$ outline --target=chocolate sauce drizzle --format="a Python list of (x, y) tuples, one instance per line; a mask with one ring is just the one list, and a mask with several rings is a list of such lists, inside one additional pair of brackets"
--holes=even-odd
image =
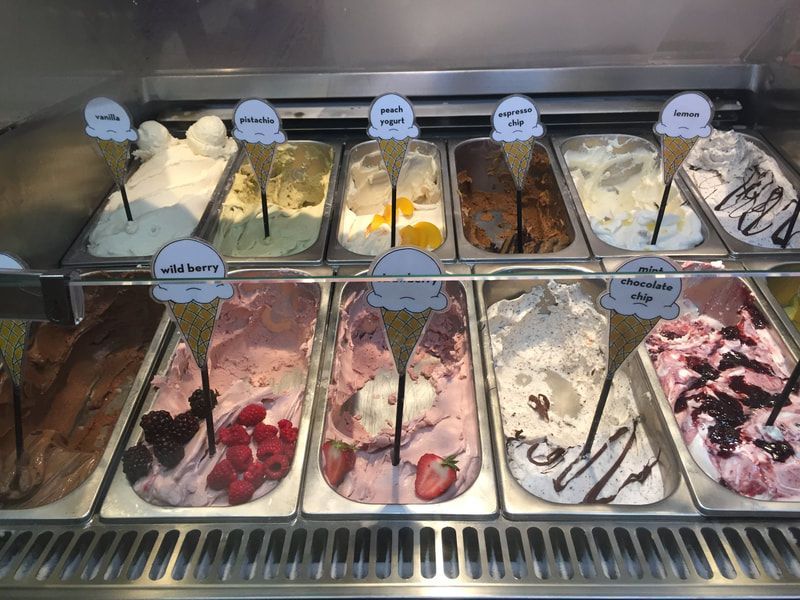
[(529, 405), (539, 417), (541, 419), (546, 422), (549, 422), (549, 410), (551, 405), (548, 397), (543, 394), (539, 394), (535, 395), (529, 395), (528, 402)]
[(737, 219), (736, 227), (741, 234), (748, 237), (757, 235), (776, 227), (771, 236), (772, 242), (777, 246), (785, 247), (790, 239), (800, 232), (789, 230), (794, 212), (799, 208), (797, 198), (786, 199), (787, 190), (775, 183), (774, 172), (765, 170), (758, 165), (747, 167), (740, 185), (723, 198), (714, 208), (715, 211), (725, 212), (730, 219)]
[[(601, 497), (600, 494), (614, 475), (620, 468), (635, 443), (639, 420), (635, 419), (632, 428), (622, 426), (615, 431), (602, 446), (597, 449), (588, 460), (582, 459), (580, 454), (561, 471), (553, 480), (553, 485), (556, 492), (560, 494), (568, 487), (570, 483), (587, 471), (603, 454), (609, 450), (610, 445), (629, 433), (629, 436), (620, 454), (608, 470), (592, 487), (586, 494), (582, 502), (586, 503), (607, 504), (612, 502), (625, 487), (635, 483), (643, 483), (651, 476), (653, 469), (660, 459), (660, 452), (638, 472), (629, 474), (619, 487), (612, 495)], [(529, 448), (527, 454), (528, 460), (538, 467), (548, 467), (553, 468), (563, 462), (567, 450), (557, 446), (543, 459), (534, 458), (534, 452), (540, 443), (536, 443)], [(583, 463), (574, 471), (579, 463)]]

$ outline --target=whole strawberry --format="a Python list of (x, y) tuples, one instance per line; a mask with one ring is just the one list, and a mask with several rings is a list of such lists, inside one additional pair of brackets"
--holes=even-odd
[(230, 505), (237, 505), (245, 503), (251, 499), (255, 489), (250, 482), (243, 480), (235, 480), (228, 486), (228, 499)]
[(256, 453), (256, 455), (261, 461), (273, 455), (282, 453), (283, 445), (280, 439), (276, 438), (269, 438), (258, 446)]
[(220, 443), (227, 446), (246, 445), (250, 443), (250, 436), (244, 427), (238, 423), (221, 429), (218, 436)]
[(238, 423), (246, 427), (253, 427), (258, 423), (263, 421), (266, 416), (266, 410), (262, 404), (254, 403), (255, 404), (250, 404), (244, 407), (237, 417), (237, 423)]
[(234, 468), (229, 459), (224, 459), (217, 463), (207, 477), (207, 487), (214, 490), (220, 491), (225, 489), (238, 477)]
[(274, 438), (278, 436), (279, 431), (277, 427), (273, 425), (269, 425), (259, 421), (254, 427), (252, 436), (257, 445), (270, 438)]
[(444, 458), (432, 453), (426, 453), (418, 460), (415, 482), (415, 493), (422, 500), (432, 500), (442, 495), (456, 480), (458, 469), (455, 454)]
[(226, 453), (226, 457), (231, 463), (234, 469), (239, 472), (244, 472), (253, 461), (252, 451), (248, 445), (237, 445), (229, 447)]
[(265, 473), (266, 478), (270, 480), (279, 480), (286, 476), (289, 470), (290, 463), (288, 458), (281, 454), (276, 454), (269, 457), (264, 461)]
[(338, 486), (344, 479), (348, 472), (352, 470), (355, 464), (355, 447), (340, 440), (332, 440), (325, 441), (322, 447), (323, 465), (323, 473), (326, 479), (331, 486)]

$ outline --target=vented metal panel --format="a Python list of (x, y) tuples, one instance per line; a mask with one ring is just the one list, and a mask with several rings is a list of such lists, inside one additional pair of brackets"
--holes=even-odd
[(65, 597), (126, 597), (359, 596), (464, 596), (468, 595), (515, 596), (695, 596), (699, 595), (796, 596), (800, 590), (800, 529), (789, 523), (702, 521), (687, 523), (656, 522), (652, 524), (501, 522), (390, 522), (355, 524), (300, 521), (290, 525), (240, 526), (233, 525), (112, 527), (96, 524), (83, 528), (0, 530), (0, 594), (4, 598), (26, 598), (56, 594)]

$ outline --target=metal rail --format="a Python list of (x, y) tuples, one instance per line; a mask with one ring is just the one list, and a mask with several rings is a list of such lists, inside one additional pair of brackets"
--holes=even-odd
[(693, 520), (681, 522), (516, 522), (500, 519), (493, 522), (329, 522), (302, 520), (277, 525), (235, 524), (109, 526), (95, 521), (84, 527), (36, 527), (0, 530), (0, 594), (5, 598), (31, 598), (58, 594), (61, 598), (216, 597), (364, 597), (555, 596), (587, 597), (796, 596), (800, 589), (800, 529), (793, 524), (764, 521)]

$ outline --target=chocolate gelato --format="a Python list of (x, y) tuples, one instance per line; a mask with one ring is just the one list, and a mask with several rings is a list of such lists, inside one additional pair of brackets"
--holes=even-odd
[[(516, 234), (516, 190), (513, 180), (504, 160), (500, 146), (486, 141), (457, 149), (458, 184), (464, 233), (469, 242), (479, 248), (490, 252), (505, 253), (514, 252), (513, 240)], [(564, 249), (572, 242), (574, 235), (546, 150), (538, 144), (534, 150), (522, 197), (523, 223), (525, 228), (524, 251), (531, 254), (550, 253)], [(459, 152), (464, 152), (464, 168), (460, 163)]]
[(91, 474), (105, 449), (125, 401), (155, 332), (164, 308), (150, 299), (148, 286), (102, 286), (85, 288), (86, 316), (78, 326), (66, 327), (45, 323), (32, 325), (23, 365), (22, 391), (25, 455), (23, 466), (18, 469), (15, 463), (11, 380), (4, 371), (0, 376), (0, 454), (2, 461), (0, 472), (0, 508), (32, 508), (57, 501), (74, 490)]

